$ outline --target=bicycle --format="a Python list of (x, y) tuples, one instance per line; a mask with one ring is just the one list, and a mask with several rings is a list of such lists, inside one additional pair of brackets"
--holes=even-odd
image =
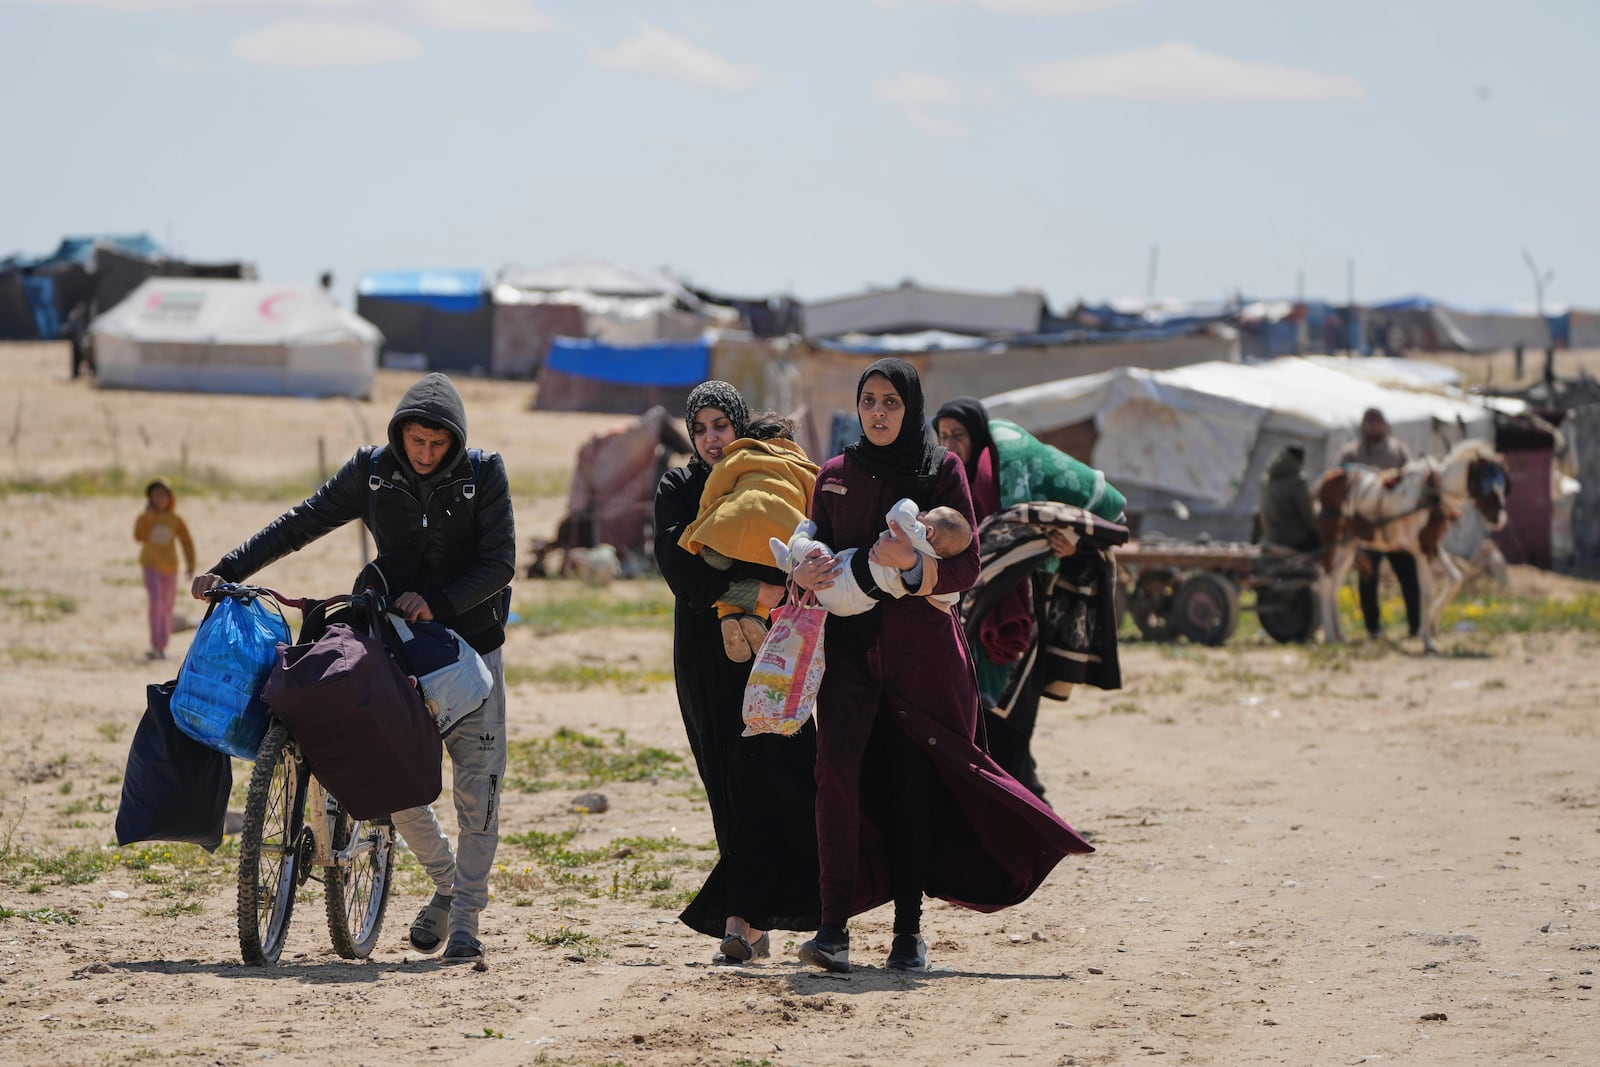
[[(367, 959), (378, 940), (392, 885), (396, 831), (389, 819), (354, 820), (312, 773), (287, 725), (273, 716), (258, 750), (248, 791), (239, 846), (237, 910), (239, 941), (244, 962), (253, 965), (275, 964), (282, 954), (299, 889), (312, 879), (323, 883), (329, 932), (336, 952), (345, 959)], [(206, 592), (207, 597), (251, 598), (265, 593), (284, 605), (299, 608), (307, 618), (319, 605), (348, 604), (352, 598), (343, 597), (323, 602), (285, 597), (270, 589), (228, 583)]]

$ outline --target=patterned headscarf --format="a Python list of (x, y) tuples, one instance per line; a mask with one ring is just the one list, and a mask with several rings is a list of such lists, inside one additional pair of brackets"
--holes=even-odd
[[(716, 408), (724, 413), (733, 425), (737, 437), (745, 437), (751, 419), (746, 402), (736, 387), (722, 380), (708, 380), (695, 387), (689, 395), (686, 405), (685, 422), (693, 449), (693, 425), (695, 415), (702, 409), (708, 407)], [(694, 459), (704, 464), (695, 447)]]

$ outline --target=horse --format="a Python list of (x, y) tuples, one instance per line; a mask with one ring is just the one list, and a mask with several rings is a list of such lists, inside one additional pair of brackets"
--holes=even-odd
[[(1424, 456), (1390, 472), (1354, 464), (1325, 472), (1313, 488), (1321, 547), (1318, 581), (1325, 641), (1342, 642), (1336, 597), (1345, 575), (1361, 547), (1383, 552), (1407, 551), (1415, 558), (1422, 614), (1420, 632), (1426, 653), (1437, 653), (1435, 638), (1439, 616), (1464, 579), (1455, 559), (1439, 545), (1468, 502), (1477, 508), (1491, 530), (1501, 529), (1507, 520), (1506, 502), (1512, 487), (1502, 457), (1481, 440), (1462, 440), (1442, 460)], [(1443, 574), (1443, 587), (1433, 592), (1435, 567)]]

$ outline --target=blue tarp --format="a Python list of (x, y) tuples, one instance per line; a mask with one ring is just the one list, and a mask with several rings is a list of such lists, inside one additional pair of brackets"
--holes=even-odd
[(42, 339), (52, 339), (61, 335), (61, 321), (55, 305), (54, 279), (47, 274), (22, 276), (21, 281), (37, 326), (38, 336)]
[(149, 259), (161, 258), (163, 249), (146, 234), (128, 235), (99, 235), (71, 236), (63, 238), (55, 251), (43, 257), (11, 256), (0, 262), (0, 268), (14, 268), (31, 271), (62, 264), (75, 263), (86, 268), (92, 268), (94, 248), (98, 244), (109, 246), (127, 254)]
[(441, 311), (461, 313), (479, 310), (486, 301), (486, 281), (482, 272), (474, 270), (413, 270), (370, 272), (362, 275), (356, 287), (359, 296), (425, 306)]
[(619, 384), (653, 386), (682, 386), (698, 384), (709, 376), (710, 346), (704, 341), (680, 342), (660, 342), (634, 346), (615, 346), (595, 341), (555, 337), (544, 365), (549, 369), (571, 375)]

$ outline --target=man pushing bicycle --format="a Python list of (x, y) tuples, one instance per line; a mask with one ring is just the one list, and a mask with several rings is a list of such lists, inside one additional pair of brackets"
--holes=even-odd
[(376, 567), (391, 591), (390, 608), (410, 621), (433, 620), (452, 628), (483, 657), (494, 678), (489, 699), (443, 739), (452, 761), (458, 840), (453, 850), (430, 805), (394, 812), (391, 820), (435, 884), (435, 893), (410, 927), (409, 942), (419, 951), (432, 952), (444, 944), (444, 959), (469, 962), (483, 958), (478, 919), (488, 902), (488, 881), (498, 843), (499, 789), (506, 763), (503, 645), (515, 559), (514, 519), (502, 456), (467, 448), (467, 419), (463, 400), (446, 375), (431, 372), (406, 391), (389, 423), (387, 446), (364, 445), (316, 492), (266, 526), (192, 582), (196, 599), (223, 582), (241, 582), (273, 562), (352, 521), (364, 521), (377, 547)]

